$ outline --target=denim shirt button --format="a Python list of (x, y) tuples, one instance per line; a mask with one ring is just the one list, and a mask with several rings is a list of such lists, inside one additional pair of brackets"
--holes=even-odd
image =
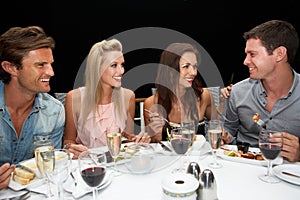
[(18, 159), (13, 159), (14, 164), (17, 160)]
[(21, 138), (21, 141), (25, 140), (23, 139), (25, 138)]
[(15, 138), (14, 140), (13, 138), (12, 142), (16, 142)]

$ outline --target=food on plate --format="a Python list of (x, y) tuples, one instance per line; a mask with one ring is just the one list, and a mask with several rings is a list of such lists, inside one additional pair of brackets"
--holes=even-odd
[(263, 156), (261, 155), (263, 154), (256, 154), (255, 157), (256, 160), (264, 160)]
[(24, 185), (30, 184), (29, 183), (33, 178), (34, 180), (35, 175), (34, 173), (26, 169), (19, 167), (15, 169), (13, 173), (13, 180), (18, 183)]
[(262, 154), (258, 153), (252, 153), (250, 152), (244, 153), (241, 151), (225, 150), (224, 149), (224, 154), (228, 156), (235, 157), (245, 158), (248, 159), (263, 160), (265, 159), (263, 157)]

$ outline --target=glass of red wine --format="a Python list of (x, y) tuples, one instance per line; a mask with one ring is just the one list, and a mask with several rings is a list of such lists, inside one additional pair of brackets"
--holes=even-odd
[[(170, 141), (172, 147), (176, 154), (182, 157), (183, 156), (185, 155), (189, 148), (191, 144), (191, 140), (190, 139), (185, 137), (185, 132), (186, 132), (185, 128), (184, 128), (180, 127), (182, 128), (174, 128), (171, 130)], [(180, 158), (180, 166), (172, 171), (175, 172), (185, 172), (186, 170), (183, 165), (183, 161), (182, 158)]]
[(266, 174), (259, 176), (260, 180), (261, 180), (268, 183), (277, 183), (281, 181), (273, 175), (272, 170), (272, 163), (279, 155), (281, 151), (282, 147), (282, 140), (283, 140), (281, 132), (262, 129), (259, 134), (259, 144), (260, 152), (261, 150), (263, 156), (268, 162), (268, 167), (267, 174)]
[(97, 186), (99, 186), (103, 180), (105, 176), (106, 172), (106, 162), (107, 164), (105, 152), (98, 153), (88, 151), (84, 151), (79, 154), (78, 159), (80, 173), (82, 178), (87, 185), (93, 189), (93, 198), (94, 200), (98, 199), (98, 195)]

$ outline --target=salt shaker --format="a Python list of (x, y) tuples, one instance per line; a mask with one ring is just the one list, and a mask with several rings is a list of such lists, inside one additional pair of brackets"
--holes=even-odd
[(217, 187), (214, 175), (212, 171), (208, 169), (205, 169), (201, 174), (199, 182), (200, 182), (198, 190), (197, 200), (218, 200), (217, 193)]
[(197, 162), (193, 162), (189, 163), (187, 170), (187, 173), (191, 174), (198, 180), (199, 180), (201, 172), (200, 168)]

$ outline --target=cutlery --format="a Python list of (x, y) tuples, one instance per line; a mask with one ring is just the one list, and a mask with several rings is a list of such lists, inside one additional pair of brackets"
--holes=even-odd
[(77, 184), (77, 181), (75, 177), (72, 172), (70, 172), (70, 176), (71, 176), (74, 182), (76, 188)]
[[(158, 117), (165, 121), (165, 122), (169, 124), (169, 121), (165, 118), (161, 116), (156, 116)], [(151, 111), (146, 109), (144, 109), (147, 113), (151, 114), (155, 114)]]
[(159, 143), (163, 149), (167, 151), (172, 152), (172, 150), (163, 143), (160, 141), (159, 142)]
[(289, 172), (283, 171), (280, 173), (287, 175), (295, 177), (300, 178), (300, 175), (294, 174)]

